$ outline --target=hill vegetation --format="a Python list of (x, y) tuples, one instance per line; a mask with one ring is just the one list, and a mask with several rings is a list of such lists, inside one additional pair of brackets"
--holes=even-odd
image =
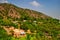
[[(0, 40), (20, 40), (18, 38), (14, 39), (14, 37), (10, 35), (7, 35), (6, 31), (3, 29), (3, 26), (7, 26), (11, 27), (12, 26), (16, 28), (22, 29), (26, 31), (29, 29), (30, 30), (32, 34), (30, 34), (31, 38), (31, 40), (59, 40), (60, 38), (60, 23), (59, 22), (60, 20), (56, 19), (55, 19), (44, 14), (43, 13), (32, 10), (20, 8), (14, 5), (5, 3), (1, 3), (3, 4), (0, 4)], [(20, 26), (18, 26), (19, 23)], [(35, 34), (32, 33), (37, 33)], [(22, 40), (22, 38), (20, 39)], [(24, 38), (23, 40), (25, 40)], [(28, 40), (27, 38), (26, 40)]]

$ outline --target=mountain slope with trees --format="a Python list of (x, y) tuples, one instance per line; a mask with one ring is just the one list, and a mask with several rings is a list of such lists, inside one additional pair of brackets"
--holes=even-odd
[[(5, 39), (5, 40), (10, 40), (10, 38), (11, 36), (7, 35), (6, 31), (2, 28), (3, 26), (9, 26), (9, 27), (12, 26), (16, 28), (22, 29), (26, 31), (29, 29), (31, 31), (31, 33), (35, 33), (36, 32), (36, 34), (31, 34), (32, 37), (34, 37), (34, 40), (59, 40), (60, 39), (60, 23), (59, 22), (60, 20), (57, 19), (55, 19), (40, 12), (34, 11), (34, 10), (30, 10), (30, 9), (24, 9), (24, 8), (20, 8), (16, 6), (11, 4), (3, 3), (0, 4), (0, 39), (3, 40)], [(18, 24), (20, 24), (18, 25)], [(20, 25), (20, 26), (19, 26)], [(5, 36), (4, 36), (5, 35)]]

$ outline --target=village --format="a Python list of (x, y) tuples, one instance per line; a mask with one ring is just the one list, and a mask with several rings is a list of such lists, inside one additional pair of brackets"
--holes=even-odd
[(29, 30), (28, 29), (26, 33), (25, 30), (21, 29), (14, 28), (13, 26), (9, 27), (8, 26), (6, 27), (6, 26), (2, 28), (7, 32), (8, 35), (12, 35), (12, 36), (17, 38), (22, 37), (26, 37), (27, 32), (29, 34), (31, 34), (31, 31)]

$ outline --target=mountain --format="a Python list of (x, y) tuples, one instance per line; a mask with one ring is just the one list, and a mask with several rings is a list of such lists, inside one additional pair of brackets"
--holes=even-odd
[[(0, 15), (2, 16), (7, 16), (12, 18), (16, 17), (14, 18), (21, 18), (23, 14), (29, 16), (29, 17), (40, 18), (49, 18), (49, 17), (40, 12), (39, 12), (32, 10), (20, 8), (14, 5), (10, 4), (2, 3), (4, 4), (0, 4), (0, 13), (3, 13), (1, 14)], [(7, 14), (8, 15), (6, 15), (6, 14)]]
[[(59, 22), (60, 20), (52, 18), (52, 17), (46, 15), (41, 12), (38, 12), (34, 10), (26, 9), (18, 7), (12, 4), (4, 3), (0, 3), (0, 34), (1, 32), (0, 36), (1, 38), (0, 39), (3, 40), (1, 39), (6, 39), (7, 40), (8, 38), (8, 36), (4, 29), (3, 30), (2, 26), (10, 26), (8, 27), (12, 26), (16, 28), (23, 29), (24, 29), (26, 32), (29, 28), (33, 34), (35, 30), (36, 32), (36, 37), (37, 39), (35, 40), (45, 40), (43, 39), (48, 40), (59, 40), (60, 38), (60, 23)], [(6, 38), (3, 37), (4, 34)], [(19, 25), (20, 25), (20, 26), (19, 27)]]

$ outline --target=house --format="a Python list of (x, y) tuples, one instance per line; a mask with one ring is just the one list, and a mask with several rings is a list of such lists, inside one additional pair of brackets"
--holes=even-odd
[(8, 35), (12, 35), (12, 30), (13, 32), (14, 28), (12, 25), (11, 27), (7, 26), (3, 26), (3, 28), (7, 33)]
[(24, 36), (25, 37), (26, 36), (26, 32), (22, 29), (20, 29), (20, 36), (23, 37)]
[(26, 34), (24, 30), (20, 29), (21, 30), (17, 29), (12, 30), (14, 31), (14, 37), (21, 37), (26, 36)]
[(38, 21), (34, 21), (32, 22), (36, 22)]
[(31, 30), (29, 28), (27, 31), (28, 34), (31, 34)]
[(23, 20), (23, 22), (26, 22), (28, 20)]

